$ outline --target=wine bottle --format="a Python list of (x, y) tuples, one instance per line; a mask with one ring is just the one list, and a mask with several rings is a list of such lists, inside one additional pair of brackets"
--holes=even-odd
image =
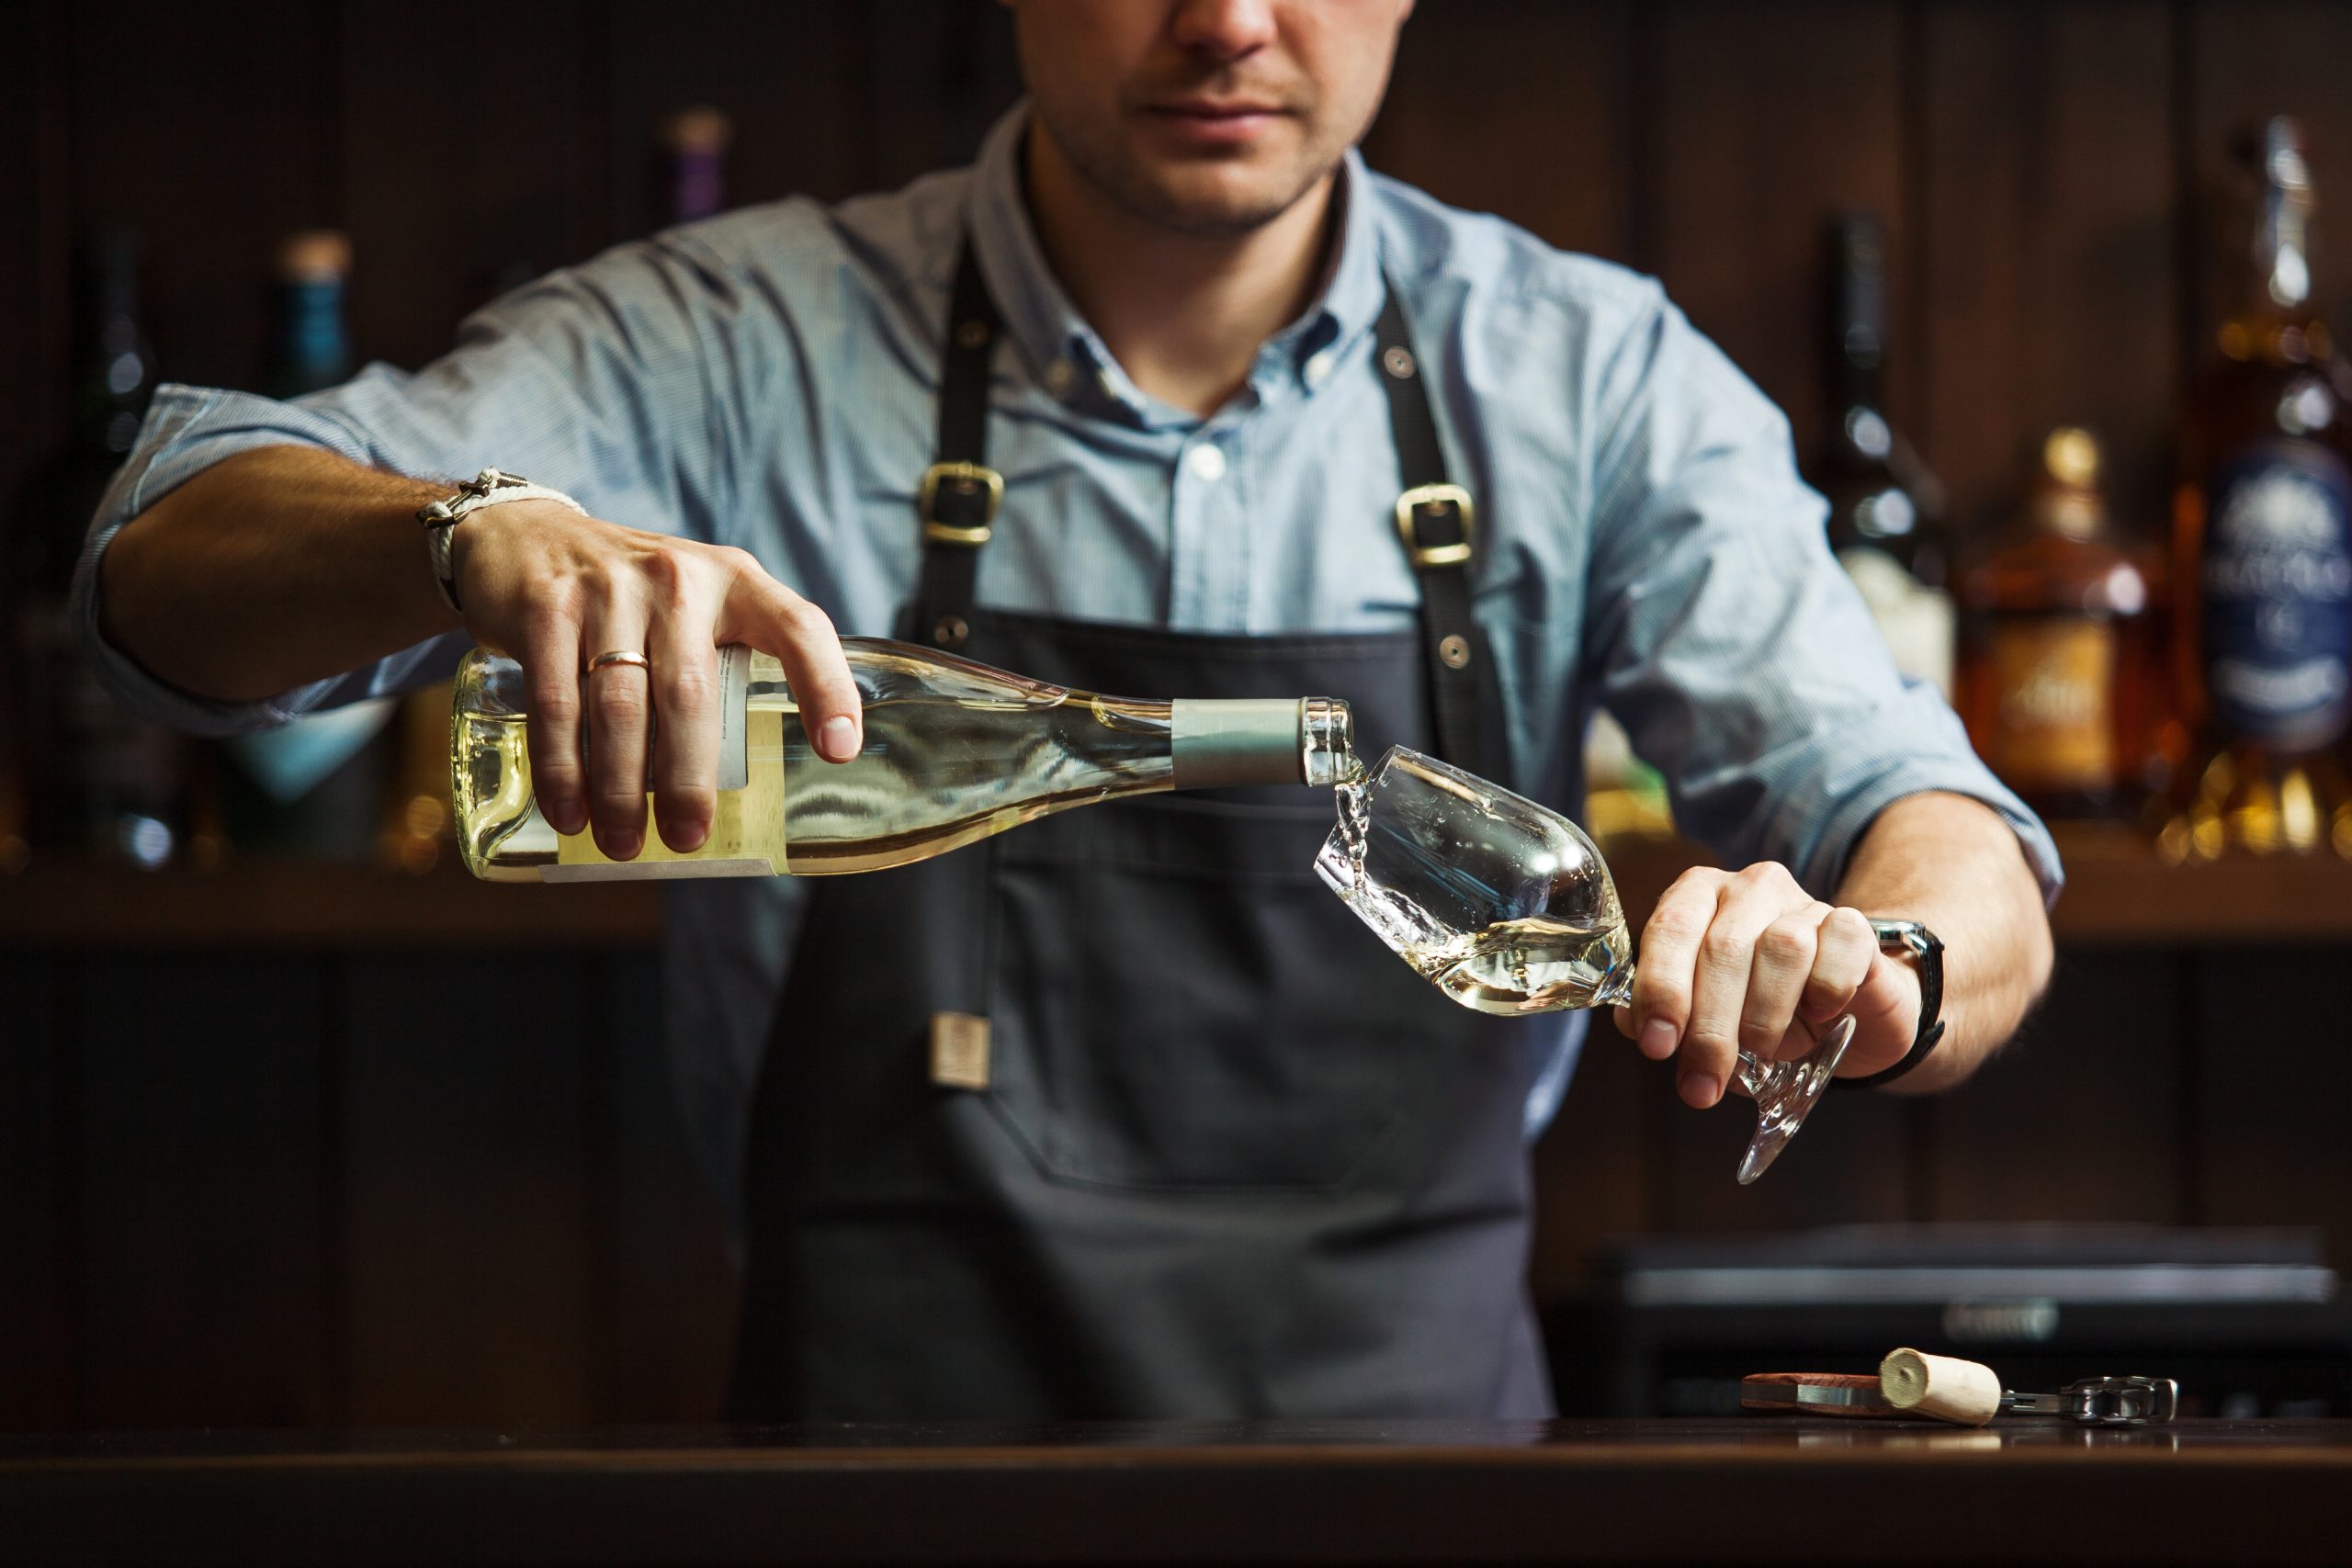
[(2309, 224), (2314, 201), (2299, 125), (2282, 116), (2241, 140), (2235, 150), (2241, 196), (2252, 205), (2237, 224), (2239, 286), (2216, 338), (2220, 356), (2196, 385), (2183, 428), (2181, 480), (2175, 493), (2176, 649), (2184, 716), (2196, 739), (2159, 846), (2172, 858), (2213, 858), (2233, 848), (2258, 852), (2352, 852), (2352, 788), (2339, 750), (2352, 718), (2352, 429), (2342, 410), (2351, 385), (2311, 300)]
[(1949, 555), (1941, 525), (1942, 487), (1887, 417), (1885, 405), (1886, 269), (1883, 225), (1869, 214), (1849, 214), (1835, 221), (1831, 233), (1828, 430), (1814, 479), (1830, 505), (1828, 533), (1831, 547), (1861, 592), (1902, 672), (1951, 693), (1955, 616), (1947, 584)]
[(725, 209), (725, 157), (732, 138), (731, 121), (722, 111), (706, 105), (678, 110), (663, 126), (655, 197), (669, 224), (684, 224), (715, 216)]
[(842, 644), (864, 705), (864, 746), (855, 760), (833, 764), (814, 755), (779, 661), (740, 647), (722, 649), (719, 798), (708, 840), (695, 852), (676, 853), (650, 833), (638, 857), (623, 863), (604, 857), (588, 833), (559, 835), (535, 807), (528, 767), (522, 670), (511, 660), (477, 649), (459, 668), (453, 716), (453, 788), (460, 853), (477, 877), (504, 881), (579, 881), (866, 872), (918, 862), (1046, 815), (1116, 797), (1174, 789), (1283, 784), (1330, 786), (1355, 775), (1350, 708), (1326, 698), (1176, 702), (1125, 699), (1060, 688), (908, 644), (852, 637)]
[(138, 239), (127, 231), (108, 230), (93, 235), (79, 250), (70, 439), (66, 447), (27, 483), (6, 537), (11, 754), (23, 782), (10, 788), (21, 823), (0, 825), (0, 864), (20, 864), (40, 850), (61, 850), (153, 868), (177, 858), (188, 846), (190, 755), (181, 736), (122, 710), (83, 653), (72, 613), (69, 586), (96, 508), (113, 474), (131, 448), (159, 378), (157, 361), (140, 320)]
[(2149, 754), (2148, 721), (2154, 670), (2150, 587), (2141, 559), (2113, 538), (2099, 485), (2100, 449), (2088, 431), (2064, 426), (2045, 438), (2023, 513), (1994, 547), (1958, 575), (1962, 631), (1958, 706), (1976, 750), (1997, 775), (2043, 817), (2115, 817), (2132, 806)]
[[(234, 765), (220, 774), (222, 816), (229, 843), (238, 852), (313, 859), (359, 860), (371, 853), (380, 818), (390, 747), (381, 739), (397, 700), (378, 698), (310, 714), (276, 728), (232, 737), (221, 747)], [(274, 324), (263, 389), (273, 398), (290, 399), (339, 385), (356, 368), (346, 324), (345, 297), (352, 259), (350, 242), (340, 231), (321, 230), (291, 233), (278, 247), (273, 300)]]

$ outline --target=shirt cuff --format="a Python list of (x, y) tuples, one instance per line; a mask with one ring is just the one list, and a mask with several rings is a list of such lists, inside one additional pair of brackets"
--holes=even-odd
[[(192, 734), (217, 737), (274, 728), (315, 709), (390, 692), (411, 683), (424, 667), (453, 663), (463, 645), (447, 637), (411, 649), (359, 671), (297, 687), (260, 701), (238, 702), (197, 696), (156, 677), (111, 643), (103, 632), (98, 569), (105, 552), (126, 524), (198, 472), (236, 453), (276, 446), (309, 446), (365, 463), (368, 454), (349, 430), (297, 405), (244, 394), (167, 383), (158, 390), (131, 456), (109, 484), (75, 570), (72, 593), (78, 641), (85, 656), (126, 711)], [(419, 570), (426, 570), (420, 546)]]

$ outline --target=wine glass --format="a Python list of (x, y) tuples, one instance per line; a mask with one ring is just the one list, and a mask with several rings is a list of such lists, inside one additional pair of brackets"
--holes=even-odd
[[(1503, 1017), (1628, 1002), (1634, 976), (1630, 933), (1611, 877), (1589, 838), (1566, 818), (1427, 755), (1396, 746), (1367, 776), (1340, 786), (1340, 819), (1315, 861), (1317, 874), (1391, 949), (1460, 1005)], [(1736, 1173), (1742, 1186), (1754, 1181), (1784, 1147), (1828, 1084), (1854, 1033), (1854, 1020), (1841, 1016), (1824, 1032), (1814, 1052), (1800, 1060), (1767, 1062), (1744, 1050), (1738, 1056), (1737, 1081), (1758, 1104), (1758, 1126)]]

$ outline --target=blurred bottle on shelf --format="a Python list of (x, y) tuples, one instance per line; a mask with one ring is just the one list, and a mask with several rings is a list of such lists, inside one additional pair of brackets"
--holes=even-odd
[(447, 862), (455, 846), (455, 822), (450, 764), (454, 682), (446, 681), (400, 697), (397, 716), (391, 728), (396, 761), (378, 841), (379, 860), (398, 869), (421, 875)]
[(112, 476), (130, 449), (159, 379), (156, 358), (141, 321), (139, 240), (127, 230), (92, 235), (77, 254), (69, 437), (63, 450), (28, 479), (16, 504), (6, 554), (11, 785), (15, 822), (0, 821), (0, 869), (17, 869), (46, 852), (67, 852), (153, 869), (185, 855), (200, 859), (212, 838), (191, 844), (191, 750), (177, 733), (132, 716), (117, 705), (84, 654), (70, 610), (70, 586), (94, 513)]
[(1902, 671), (1951, 694), (1955, 618), (1948, 583), (1950, 554), (1942, 525), (1944, 493), (1940, 485), (1887, 417), (1885, 401), (1886, 269), (1884, 228), (1873, 215), (1854, 212), (1835, 220), (1830, 230), (1829, 378), (1831, 399), (1826, 440), (1811, 479), (1829, 502), (1829, 544), (1867, 602)]
[(2043, 441), (2022, 514), (1985, 555), (1958, 574), (1961, 635), (1957, 705), (1979, 755), (2024, 799), (2045, 817), (2091, 818), (2124, 815), (2137, 803), (2150, 750), (2155, 656), (2149, 574), (2141, 560), (2114, 538), (2100, 489), (2100, 451), (2086, 430), (2062, 427)]
[[(389, 736), (379, 740), (395, 710), (395, 700), (386, 697), (319, 712), (275, 729), (235, 737), (221, 744), (232, 764), (222, 774), (223, 814), (228, 840), (237, 851), (321, 859), (362, 859), (373, 852), (391, 758)], [(345, 303), (352, 252), (345, 235), (330, 230), (291, 234), (278, 248), (273, 295), (273, 326), (262, 388), (272, 398), (292, 399), (344, 383), (356, 370), (347, 327)]]
[(2308, 230), (2314, 199), (2300, 126), (2282, 116), (2238, 140), (2233, 159), (2243, 209), (2232, 227), (2237, 249), (2217, 358), (2195, 386), (2182, 428), (2174, 527), (2176, 680), (2191, 745), (2158, 844), (2172, 859), (2210, 859), (2229, 852), (2352, 853), (2352, 794), (2342, 752), (2352, 711), (2352, 442), (2343, 411), (2348, 378), (2312, 303)]
[(721, 110), (707, 106), (693, 106), (675, 112), (663, 125), (660, 140), (661, 156), (657, 159), (655, 201), (665, 226), (692, 222), (717, 215), (726, 208), (725, 158), (732, 139), (731, 120)]
[(1587, 796), (1582, 823), (1596, 839), (1662, 838), (1675, 835), (1668, 793), (1661, 775), (1633, 751), (1628, 735), (1613, 716), (1602, 710), (1594, 714), (1586, 736), (1584, 760)]

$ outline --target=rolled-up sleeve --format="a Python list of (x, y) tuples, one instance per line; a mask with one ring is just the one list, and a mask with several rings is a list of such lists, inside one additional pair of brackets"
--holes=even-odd
[[(247, 704), (198, 698), (156, 678), (112, 646), (102, 634), (97, 565), (121, 527), (194, 475), (236, 453), (271, 446), (305, 446), (409, 477), (454, 479), (493, 465), (570, 492), (594, 514), (646, 529), (707, 536), (722, 508), (728, 423), (714, 412), (709, 367), (729, 291), (713, 259), (685, 237), (673, 235), (616, 250), (535, 283), (468, 318), (452, 353), (415, 373), (373, 364), (348, 384), (292, 401), (173, 384), (160, 389), (132, 452), (100, 504), (76, 573), (74, 607), (85, 649), (119, 699), (133, 711), (198, 733), (222, 734), (270, 727), (309, 711), (420, 685), (448, 673), (465, 643), (458, 635), (406, 649), (365, 668)], [(428, 570), (421, 538), (416, 570)]]
[(1593, 461), (1594, 527), (1586, 679), (1668, 785), (1677, 823), (1734, 864), (1781, 860), (1816, 895), (1833, 891), (1859, 839), (1886, 805), (1907, 795), (1947, 791), (1983, 801), (2013, 828), (2048, 901), (2064, 885), (2058, 855), (2044, 825), (1973, 754), (1962, 726), (1936, 689), (1901, 677), (1868, 611), (1826, 544), (1824, 502), (1798, 479), (1786, 420), (1673, 306), (1657, 297), (1605, 358), (1596, 390), (1604, 412)]

